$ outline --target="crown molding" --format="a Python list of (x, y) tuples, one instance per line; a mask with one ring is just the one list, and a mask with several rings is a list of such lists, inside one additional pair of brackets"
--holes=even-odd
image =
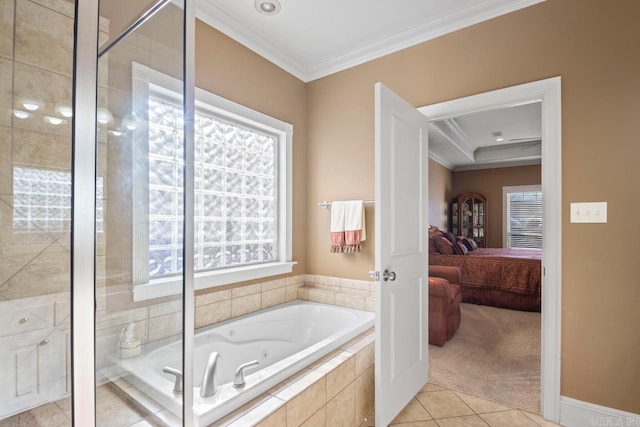
[(478, 23), (534, 5), (545, 0), (515, 0), (505, 4), (499, 0), (484, 0), (456, 13), (436, 18), (386, 39), (343, 54), (329, 60), (315, 64), (303, 64), (295, 59), (292, 55), (266, 41), (255, 32), (241, 24), (227, 13), (209, 2), (200, 1), (197, 5), (197, 17), (243, 45), (306, 83), (378, 58)]

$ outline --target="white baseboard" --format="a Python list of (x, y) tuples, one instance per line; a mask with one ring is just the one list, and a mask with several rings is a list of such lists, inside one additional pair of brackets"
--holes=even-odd
[(576, 427), (640, 427), (640, 415), (586, 402), (563, 396), (560, 397), (560, 422), (561, 426)]

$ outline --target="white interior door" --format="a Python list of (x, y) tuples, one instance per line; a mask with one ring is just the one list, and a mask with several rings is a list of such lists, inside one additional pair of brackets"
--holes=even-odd
[(428, 122), (426, 117), (382, 84), (378, 82), (375, 86), (375, 184), (376, 204), (375, 227), (375, 268), (379, 275), (376, 282), (375, 398), (375, 422), (378, 427), (387, 426), (427, 381), (428, 369), (428, 164)]

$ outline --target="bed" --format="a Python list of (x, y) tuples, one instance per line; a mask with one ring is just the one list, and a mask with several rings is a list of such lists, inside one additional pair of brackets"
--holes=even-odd
[[(463, 302), (486, 305), (525, 311), (540, 311), (541, 305), (541, 250), (530, 249), (475, 248), (471, 250), (449, 253), (446, 245), (438, 241), (441, 237), (436, 233), (430, 233), (429, 265), (454, 266), (461, 268), (461, 280), (462, 298)], [(463, 240), (459, 237), (456, 242)], [(432, 244), (436, 242), (442, 244)]]

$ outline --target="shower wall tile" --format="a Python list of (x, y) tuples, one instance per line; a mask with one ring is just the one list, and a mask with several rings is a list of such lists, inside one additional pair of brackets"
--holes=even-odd
[(12, 61), (0, 57), (0, 126), (10, 127), (12, 120)]
[(46, 293), (58, 293), (68, 291), (70, 280), (70, 265), (69, 260), (70, 255), (68, 249), (56, 244), (52, 244), (32, 259), (17, 272), (2, 284), (2, 296), (11, 299), (16, 299), (42, 295), (43, 291), (43, 287), (46, 287)]
[(14, 0), (0, 0), (0, 57), (13, 58), (13, 44), (14, 22)]
[(29, 0), (17, 0), (16, 5), (15, 36), (15, 60), (68, 76), (72, 76), (74, 39), (73, 36), (73, 19), (48, 8), (36, 4)]
[(47, 8), (53, 11), (55, 11), (67, 17), (72, 18), (75, 16), (74, 3), (68, 0), (30, 0), (34, 3)]
[(13, 148), (12, 152), (13, 162), (20, 165), (44, 169), (53, 169), (70, 171), (71, 165), (71, 140), (67, 137), (48, 135), (38, 132), (24, 130), (15, 128), (13, 136)]
[(70, 103), (72, 96), (72, 79), (73, 78), (16, 62), (14, 66), (14, 91), (13, 108), (23, 110), (23, 102), (34, 99), (41, 103), (41, 108), (34, 112), (30, 118), (13, 122), (14, 128), (36, 131), (49, 134), (70, 137), (71, 133), (71, 120), (66, 120), (63, 124), (56, 126), (44, 121), (44, 116), (58, 117), (55, 108), (56, 104), (60, 102)]
[[(12, 139), (10, 127), (0, 126), (0, 195), (10, 195), (13, 193), (12, 170), (12, 157), (11, 159), (12, 145), (11, 143)], [(0, 233), (7, 232), (4, 228), (0, 229)]]

